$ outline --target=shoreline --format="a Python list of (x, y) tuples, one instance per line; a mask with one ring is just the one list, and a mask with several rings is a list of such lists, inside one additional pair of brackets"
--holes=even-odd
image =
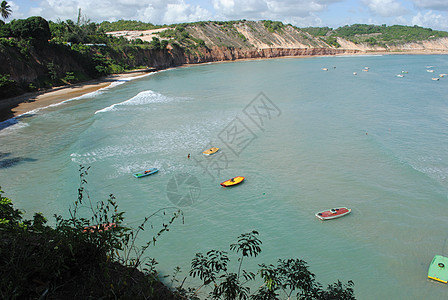
[[(25, 94), (11, 98), (5, 99), (0, 105), (0, 109), (9, 108), (9, 113), (0, 112), (0, 124), (9, 120), (18, 118), (35, 110), (43, 109), (52, 105), (60, 104), (65, 101), (91, 93), (110, 86), (114, 82), (126, 79), (134, 78), (160, 71), (158, 70), (150, 70), (143, 69), (141, 70), (135, 70), (124, 73), (110, 75), (104, 78), (97, 79), (66, 86), (57, 87), (44, 91)], [(330, 55), (327, 56), (364, 55), (439, 55), (448, 54), (447, 52), (433, 51), (382, 52), (376, 50), (371, 52), (366, 52), (346, 54)], [(165, 69), (182, 68), (205, 64), (222, 63), (240, 61), (246, 61), (272, 59), (310, 57), (321, 57), (326, 55), (321, 55), (311, 56), (308, 55), (304, 56), (285, 56), (266, 58), (249, 58), (230, 60), (185, 64)]]
[(0, 123), (25, 115), (33, 111), (45, 108), (54, 105), (59, 104), (65, 101), (91, 93), (95, 92), (101, 89), (109, 87), (113, 83), (122, 80), (135, 78), (150, 74), (154, 71), (142, 70), (135, 70), (129, 72), (110, 75), (106, 77), (92, 80), (71, 85), (62, 86), (38, 92), (29, 93), (6, 99), (0, 104), (0, 110), (9, 110), (0, 113)]

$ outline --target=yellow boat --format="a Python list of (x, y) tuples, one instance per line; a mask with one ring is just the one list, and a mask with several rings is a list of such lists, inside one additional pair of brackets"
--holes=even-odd
[(232, 186), (236, 185), (242, 182), (245, 178), (246, 177), (238, 176), (228, 180), (221, 183), (221, 186), (225, 187)]
[(208, 156), (209, 155), (215, 154), (215, 153), (219, 151), (219, 148), (215, 147), (213, 147), (207, 150), (203, 151), (203, 154)]

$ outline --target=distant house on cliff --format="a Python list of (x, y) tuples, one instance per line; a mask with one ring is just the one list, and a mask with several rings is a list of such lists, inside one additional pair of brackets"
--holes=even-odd
[(82, 45), (89, 46), (108, 46), (105, 44), (84, 44)]

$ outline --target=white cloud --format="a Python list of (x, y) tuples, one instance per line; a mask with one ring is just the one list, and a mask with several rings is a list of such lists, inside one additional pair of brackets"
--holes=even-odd
[(323, 11), (327, 9), (329, 4), (340, 2), (344, 0), (239, 0), (213, 0), (213, 5), (218, 18), (231, 19), (266, 19), (277, 20), (300, 26), (310, 25), (311, 24), (316, 25), (321, 23), (320, 19), (316, 17), (315, 13)]
[(364, 3), (373, 14), (378, 15), (382, 17), (387, 17), (400, 16), (408, 13), (408, 10), (399, 2), (395, 0), (363, 0), (362, 2)]
[(308, 16), (304, 17), (289, 17), (283, 20), (282, 21), (286, 24), (292, 24), (299, 27), (307, 27), (311, 26), (320, 27), (328, 26), (323, 23), (322, 19), (314, 14), (310, 13)]
[(416, 7), (429, 9), (440, 10), (448, 10), (448, 1), (446, 0), (412, 0)]
[(268, 9), (266, 1), (260, 0), (239, 0), (241, 1), (233, 0), (213, 0), (213, 6), (218, 16), (230, 19), (247, 18), (260, 18)]
[(120, 19), (131, 20), (140, 20), (157, 24), (163, 24), (202, 20), (211, 18), (212, 14), (207, 10), (197, 5), (192, 5), (185, 2), (185, 0), (123, 0), (119, 1), (109, 0), (98, 0), (94, 1), (88, 0), (44, 0), (39, 3), (39, 7), (35, 7), (30, 10), (31, 13), (38, 14), (47, 19), (55, 21), (57, 19), (65, 20), (68, 19), (76, 20), (79, 8), (81, 8), (83, 16), (96, 22), (106, 21), (115, 21)]
[(163, 22), (167, 24), (173, 23), (186, 22), (191, 22), (211, 19), (211, 14), (208, 10), (204, 9), (199, 6), (194, 6), (186, 4), (182, 1), (182, 3), (168, 4), (164, 15)]
[(427, 27), (440, 30), (448, 30), (448, 21), (446, 17), (440, 14), (433, 13), (432, 11), (429, 11), (424, 14), (420, 12), (415, 16), (412, 19), (412, 24), (424, 27)]

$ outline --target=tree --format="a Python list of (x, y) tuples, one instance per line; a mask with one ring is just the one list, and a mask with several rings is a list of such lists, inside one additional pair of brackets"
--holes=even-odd
[(12, 11), (9, 4), (8, 5), (7, 1), (2, 1), (0, 7), (0, 13), (3, 19), (5, 20), (9, 17), (12, 12)]
[(41, 17), (29, 17), (31, 18), (15, 20), (11, 21), (10, 25), (11, 31), (13, 36), (22, 39), (32, 39), (37, 42), (47, 42), (51, 37), (49, 25), (47, 21)]
[(237, 273), (228, 272), (229, 257), (226, 251), (210, 250), (205, 255), (198, 252), (192, 262), (189, 274), (193, 278), (197, 277), (203, 282), (199, 288), (188, 291), (183, 290), (180, 286), (177, 291), (191, 299), (197, 299), (198, 292), (204, 287), (210, 287), (209, 299), (230, 300), (268, 300), (291, 299), (322, 300), (354, 300), (353, 282), (349, 280), (347, 284), (339, 282), (328, 285), (327, 289), (323, 289), (321, 284), (315, 280), (315, 275), (309, 270), (306, 262), (300, 259), (279, 259), (276, 266), (260, 264), (258, 272), (264, 282), (252, 295), (247, 282), (255, 280), (256, 274), (241, 269), (243, 260), (247, 257), (256, 257), (261, 251), (261, 242), (258, 238), (258, 231), (254, 231), (239, 235), (237, 243), (230, 244), (230, 250), (241, 255)]

